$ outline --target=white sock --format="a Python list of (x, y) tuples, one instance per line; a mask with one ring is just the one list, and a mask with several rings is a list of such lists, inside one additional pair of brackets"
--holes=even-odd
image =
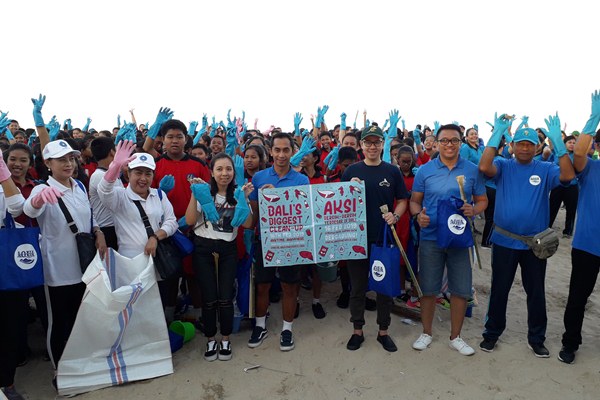
[(266, 329), (266, 316), (262, 316), (264, 317), (257, 317), (255, 318), (256, 326), (258, 326), (264, 329), (265, 327)]
[(313, 298), (312, 303), (314, 305), (315, 305), (319, 303), (320, 303), (320, 299), (316, 298)]
[(283, 326), (282, 331), (283, 331), (287, 330), (292, 331), (292, 326), (293, 322), (288, 322), (284, 320), (283, 322)]

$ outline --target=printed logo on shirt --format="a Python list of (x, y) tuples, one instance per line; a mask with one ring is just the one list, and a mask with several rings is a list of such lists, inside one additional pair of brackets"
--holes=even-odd
[(541, 183), (541, 179), (540, 176), (536, 175), (531, 175), (529, 179), (529, 183), (534, 186), (536, 186), (540, 184)]
[(449, 217), (447, 222), (449, 230), (454, 234), (459, 235), (463, 234), (465, 231), (467, 220), (466, 222), (465, 218), (458, 214), (454, 214)]
[(391, 186), (389, 182), (384, 177), (384, 180), (379, 183), (379, 186), (383, 187), (386, 186), (384, 187), (389, 187)]
[(30, 270), (36, 265), (38, 257), (37, 251), (35, 249), (31, 244), (23, 244), (18, 246), (14, 254), (14, 260), (16, 265), (23, 270)]
[(371, 270), (371, 274), (374, 280), (378, 282), (383, 280), (385, 277), (386, 273), (386, 269), (382, 262), (378, 260), (375, 260), (372, 265)]

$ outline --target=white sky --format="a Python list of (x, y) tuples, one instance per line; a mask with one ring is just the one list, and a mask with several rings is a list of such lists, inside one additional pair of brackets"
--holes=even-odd
[(541, 126), (544, 117), (558, 110), (569, 131), (582, 129), (590, 112), (590, 92), (600, 88), (599, 14), (600, 3), (596, 1), (360, 1), (162, 1), (9, 1), (2, 5), (3, 24), (0, 108), (26, 127), (33, 126), (31, 97), (46, 93), (45, 120), (56, 114), (60, 121), (71, 117), (74, 127), (82, 127), (89, 115), (96, 130), (113, 128), (118, 114), (129, 121), (128, 109), (134, 107), (138, 123), (153, 122), (159, 106), (170, 106), (181, 121), (200, 120), (203, 113), (225, 120), (228, 107), (237, 116), (244, 110), (250, 128), (258, 117), (260, 130), (274, 124), (290, 132), (293, 128), (293, 114), (298, 111), (304, 115), (303, 127), (309, 127), (309, 118), (321, 104), (331, 105), (325, 120), (330, 127), (338, 123), (341, 111), (347, 112), (350, 126), (357, 110), (367, 109), (370, 120), (383, 124), (389, 110), (397, 107), (410, 130), (418, 123), (432, 125), (435, 119), (445, 124), (455, 120), (468, 127), (476, 123), (483, 129), (496, 111), (530, 116), (530, 126)]

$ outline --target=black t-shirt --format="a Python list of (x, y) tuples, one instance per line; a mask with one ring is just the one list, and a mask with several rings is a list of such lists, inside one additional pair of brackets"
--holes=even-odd
[(342, 181), (349, 181), (355, 177), (361, 179), (364, 183), (366, 192), (365, 197), (367, 221), (367, 238), (369, 242), (376, 242), (380, 236), (385, 222), (379, 207), (385, 204), (392, 213), (394, 209), (394, 201), (397, 199), (404, 199), (409, 198), (409, 194), (406, 188), (399, 168), (383, 161), (377, 166), (369, 166), (363, 161), (347, 166), (342, 177)]

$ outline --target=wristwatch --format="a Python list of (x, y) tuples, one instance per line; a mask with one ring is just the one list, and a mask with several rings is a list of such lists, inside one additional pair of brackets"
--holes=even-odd
[(397, 223), (399, 221), (400, 217), (398, 214), (394, 213), (393, 214), (394, 218), (395, 216), (395, 222)]

